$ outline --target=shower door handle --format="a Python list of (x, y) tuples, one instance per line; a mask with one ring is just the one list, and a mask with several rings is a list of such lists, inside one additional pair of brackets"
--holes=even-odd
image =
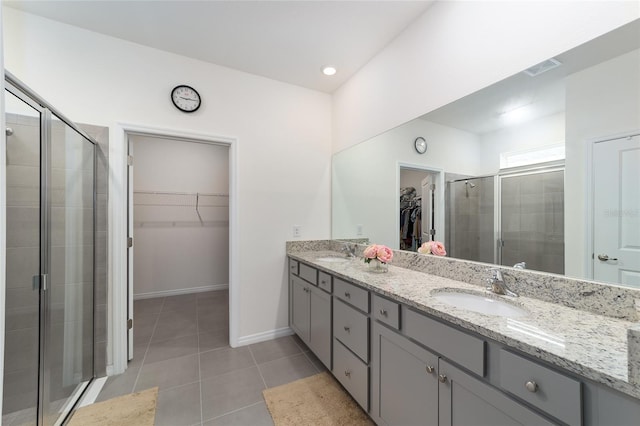
[(597, 256), (600, 261), (616, 261), (619, 259), (615, 258), (610, 258), (608, 255), (604, 254), (605, 255), (600, 254)]
[(45, 291), (47, 290), (47, 274), (43, 274), (41, 275), (37, 275), (33, 276), (32, 283), (32, 289), (40, 291), (40, 290)]

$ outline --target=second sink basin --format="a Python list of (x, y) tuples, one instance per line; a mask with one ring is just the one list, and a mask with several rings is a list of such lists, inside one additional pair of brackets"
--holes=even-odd
[(513, 318), (521, 317), (528, 315), (528, 312), (524, 309), (507, 302), (477, 294), (464, 293), (460, 292), (449, 291), (447, 292), (440, 292), (433, 294), (433, 297), (442, 302), (458, 308), (489, 315)]

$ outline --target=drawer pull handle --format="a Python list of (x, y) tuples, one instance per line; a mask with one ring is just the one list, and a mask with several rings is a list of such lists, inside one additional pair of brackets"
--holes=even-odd
[(346, 298), (350, 298), (350, 296), (351, 296), (349, 292), (345, 292), (344, 294)]
[(347, 370), (345, 370), (344, 374), (345, 376), (350, 378), (351, 374), (351, 371)]
[(444, 383), (446, 383), (447, 379), (447, 376), (442, 374), (438, 376), (438, 378), (439, 382)]
[(386, 317), (388, 314), (386, 310), (384, 309), (380, 309), (380, 313), (381, 315)]
[(344, 328), (345, 332), (350, 333), (350, 327), (346, 326), (344, 326)]
[(534, 393), (537, 392), (538, 388), (538, 386), (536, 382), (534, 381), (530, 381), (526, 382), (525, 386), (527, 390)]
[(325, 280), (321, 280), (321, 284), (325, 284), (326, 286), (326, 281)]
[(429, 373), (433, 373), (435, 369), (433, 366), (427, 365), (426, 367), (426, 371)]

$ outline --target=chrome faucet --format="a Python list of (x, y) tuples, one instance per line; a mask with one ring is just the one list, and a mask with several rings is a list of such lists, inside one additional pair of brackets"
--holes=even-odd
[(345, 254), (347, 258), (355, 258), (356, 256), (355, 252), (357, 247), (355, 244), (351, 245), (349, 243), (345, 243), (341, 250)]
[(510, 296), (514, 297), (518, 297), (518, 294), (510, 290), (507, 286), (503, 278), (503, 275), (501, 271), (497, 269), (491, 269), (492, 274), (491, 278), (487, 279), (489, 285), (487, 289), (497, 294)]

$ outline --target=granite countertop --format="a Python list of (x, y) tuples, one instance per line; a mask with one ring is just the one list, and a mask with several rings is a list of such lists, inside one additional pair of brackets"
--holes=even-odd
[[(636, 398), (640, 398), (640, 384), (629, 381), (627, 330), (638, 323), (599, 315), (528, 297), (517, 297), (499, 296), (476, 285), (389, 265), (389, 273), (379, 274), (369, 272), (368, 267), (361, 258), (336, 263), (316, 260), (321, 257), (334, 256), (343, 257), (344, 254), (328, 251), (288, 252), (291, 258), (312, 264), (319, 269), (424, 312), (521, 351), (534, 357), (620, 391)], [(481, 294), (506, 301), (528, 310), (529, 315), (512, 319), (481, 314), (457, 308), (436, 299), (432, 294), (446, 289)]]

